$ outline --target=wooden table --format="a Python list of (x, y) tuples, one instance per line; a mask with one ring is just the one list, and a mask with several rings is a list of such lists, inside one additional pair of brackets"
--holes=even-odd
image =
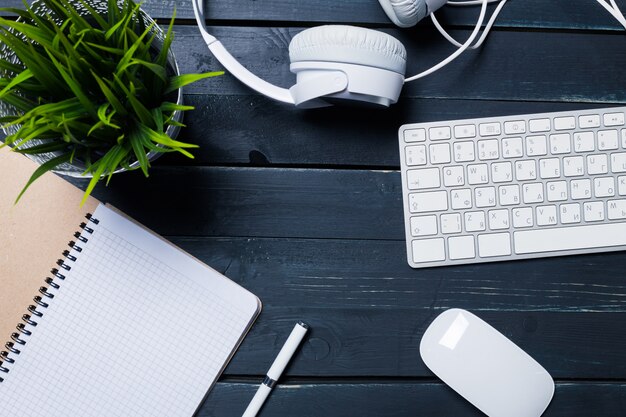
[[(424, 330), (437, 314), (450, 307), (467, 308), (485, 319), (539, 361), (556, 380), (556, 394), (545, 416), (626, 416), (626, 254), (619, 253), (415, 270), (406, 265), (397, 129), (403, 123), (599, 107), (626, 101), (626, 33), (592, 0), (511, 0), (481, 51), (467, 53), (450, 67), (406, 87), (399, 103), (387, 110), (340, 108), (305, 111), (279, 104), (252, 92), (228, 74), (187, 88), (186, 102), (198, 107), (185, 118), (188, 126), (180, 139), (201, 144), (194, 161), (172, 155), (157, 160), (147, 180), (137, 173), (116, 176), (108, 188), (100, 187), (95, 195), (115, 205), (261, 297), (264, 307), (260, 318), (197, 415), (202, 416), (240, 416), (296, 320), (305, 320), (313, 327), (309, 337), (264, 408), (260, 416), (394, 416), (476, 416), (483, 415), (438, 380), (422, 363), (417, 349)], [(389, 23), (376, 0), (210, 0), (208, 10), (212, 31), (247, 67), (270, 82), (291, 87), (295, 77), (289, 72), (288, 43), (303, 28), (326, 23), (347, 23), (382, 29), (401, 40), (409, 51), (408, 75), (426, 69), (452, 51), (427, 21), (410, 30), (397, 30)], [(164, 23), (177, 3), (179, 21), (174, 48), (183, 72), (220, 70), (221, 66), (208, 52), (194, 24), (190, 0), (146, 1), (145, 9)], [(446, 10), (438, 16), (457, 38), (466, 38), (479, 10)]]

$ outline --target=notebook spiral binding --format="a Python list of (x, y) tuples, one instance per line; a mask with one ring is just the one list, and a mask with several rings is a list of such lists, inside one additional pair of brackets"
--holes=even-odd
[[(71, 254), (69, 250), (64, 250), (62, 258), (57, 261), (57, 266), (51, 270), (51, 277), (47, 277), (44, 281), (47, 286), (41, 286), (38, 291), (39, 293), (33, 299), (34, 304), (28, 306), (28, 313), (22, 316), (22, 322), (15, 327), (17, 331), (11, 334), (11, 341), (6, 342), (4, 346), (6, 350), (0, 351), (0, 383), (4, 382), (2, 375), (6, 376), (10, 371), (11, 365), (15, 363), (16, 356), (20, 354), (23, 347), (27, 342), (27, 338), (32, 335), (32, 331), (38, 324), (38, 318), (43, 317), (43, 311), (49, 307), (49, 303), (55, 296), (54, 292), (60, 289), (66, 277), (64, 274), (72, 269), (72, 264), (76, 262), (77, 257)], [(80, 253), (83, 249), (79, 244), (88, 242), (88, 238), (84, 236), (85, 233), (89, 234), (93, 234), (94, 230), (89, 224), (97, 225), (100, 220), (93, 218), (92, 214), (86, 214), (87, 221), (80, 224), (82, 231), (77, 231), (74, 235), (77, 241), (73, 241), (69, 242), (69, 247), (75, 252)]]

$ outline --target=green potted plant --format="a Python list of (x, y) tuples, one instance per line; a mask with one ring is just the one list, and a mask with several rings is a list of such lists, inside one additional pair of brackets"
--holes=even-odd
[(218, 72), (180, 75), (172, 50), (174, 17), (165, 33), (133, 0), (35, 0), (30, 6), (25, 2), (25, 9), (1, 8), (5, 12), (17, 14), (17, 20), (0, 18), (0, 123), (6, 135), (3, 145), (37, 160), (41, 165), (33, 174), (17, 200), (38, 177), (51, 170), (67, 175), (92, 177), (85, 193), (85, 200), (102, 177), (109, 181), (113, 173), (140, 168), (147, 177), (151, 160), (166, 152), (178, 152), (193, 158), (189, 150), (198, 146), (176, 140), (184, 112), (194, 108), (182, 104), (182, 86), (222, 73)]

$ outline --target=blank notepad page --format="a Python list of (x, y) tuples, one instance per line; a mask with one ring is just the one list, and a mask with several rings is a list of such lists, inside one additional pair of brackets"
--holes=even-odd
[(101, 204), (92, 217), (100, 222), (93, 225), (93, 233), (82, 232), (88, 242), (80, 244), (82, 252), (72, 251), (77, 261), (69, 262), (65, 280), (56, 280), (60, 286), (52, 299), (45, 299), (49, 305), (35, 327), (28, 326), (33, 335), (24, 337), (26, 341), (0, 388), (0, 404), (15, 415), (34, 417), (106, 416), (110, 417), (149, 416), (192, 416), (228, 361), (258, 313), (260, 306), (255, 296), (206, 266)]

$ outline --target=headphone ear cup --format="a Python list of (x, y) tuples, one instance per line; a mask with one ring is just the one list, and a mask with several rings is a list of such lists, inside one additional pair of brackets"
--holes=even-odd
[(307, 29), (294, 36), (289, 46), (290, 62), (294, 63), (306, 61), (312, 61), (333, 62), (369, 66), (395, 72), (404, 75), (406, 67), (407, 53), (402, 43), (395, 38), (383, 32), (365, 28), (343, 25), (326, 25)]
[(386, 106), (396, 102), (403, 84), (407, 57), (406, 50), (400, 41), (386, 33), (359, 27), (340, 25), (327, 25), (307, 29), (295, 35), (289, 46), (291, 65), (291, 71), (297, 74), (297, 83), (291, 90), (297, 106), (313, 98), (322, 98), (327, 101), (334, 99), (368, 102)]
[(398, 26), (404, 28), (412, 27), (429, 14), (429, 8), (426, 0), (379, 0), (379, 2), (392, 22)]

